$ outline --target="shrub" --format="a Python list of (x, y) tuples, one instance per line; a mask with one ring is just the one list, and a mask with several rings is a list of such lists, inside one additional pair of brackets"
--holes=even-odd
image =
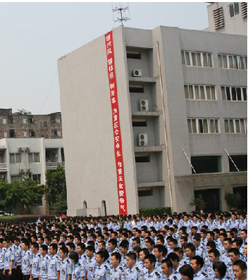
[(241, 196), (238, 194), (230, 193), (226, 193), (225, 195), (225, 199), (230, 207), (233, 208), (237, 208), (240, 204), (241, 200)]
[(55, 219), (55, 216), (53, 215), (17, 215), (13, 216), (0, 216), (0, 223), (9, 223), (13, 224), (26, 223), (34, 223), (40, 218), (41, 221), (46, 220), (51, 220)]
[(167, 214), (171, 215), (171, 208), (169, 207), (158, 207), (156, 208), (144, 208), (140, 209), (140, 215), (151, 216), (157, 216), (155, 215), (164, 216), (162, 215)]

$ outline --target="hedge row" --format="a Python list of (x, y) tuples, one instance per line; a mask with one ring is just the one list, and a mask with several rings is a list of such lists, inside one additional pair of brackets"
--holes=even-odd
[(0, 223), (9, 223), (13, 224), (22, 223), (33, 223), (37, 221), (40, 218), (41, 221), (45, 219), (46, 220), (51, 220), (55, 219), (55, 216), (53, 215), (16, 215), (12, 216), (0, 216)]
[(140, 215), (151, 216), (157, 216), (155, 215), (164, 216), (162, 215), (167, 214), (171, 215), (171, 208), (169, 207), (158, 207), (156, 208), (144, 208), (140, 209)]

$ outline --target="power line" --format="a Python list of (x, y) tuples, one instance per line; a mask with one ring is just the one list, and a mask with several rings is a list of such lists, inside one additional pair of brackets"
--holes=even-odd
[(50, 86), (47, 93), (43, 103), (39, 111), (38, 112), (39, 115), (41, 111), (42, 110), (44, 105), (45, 105), (46, 102), (52, 87), (54, 83), (55, 79), (57, 75), (57, 71), (56, 70), (54, 77)]

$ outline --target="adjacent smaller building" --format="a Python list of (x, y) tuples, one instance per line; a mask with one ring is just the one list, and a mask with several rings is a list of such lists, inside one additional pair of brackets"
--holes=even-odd
[(49, 114), (45, 115), (41, 115), (23, 114), (18, 112), (12, 113), (12, 109), (0, 109), (0, 139), (3, 138), (42, 138), (55, 139), (62, 138), (62, 134), (61, 113), (59, 112)]
[[(29, 115), (18, 113), (12, 113), (12, 109), (0, 109), (0, 179), (6, 180), (9, 182), (20, 181), (25, 178), (30, 178), (43, 185), (46, 184), (46, 178), (45, 176), (46, 170), (56, 170), (59, 163), (65, 165), (64, 153), (62, 136), (61, 113), (54, 113), (46, 115)], [(45, 214), (45, 204), (43, 200), (41, 204), (31, 208), (31, 214)]]

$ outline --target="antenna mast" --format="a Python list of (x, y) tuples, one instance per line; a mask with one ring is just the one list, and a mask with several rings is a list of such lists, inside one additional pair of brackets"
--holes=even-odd
[(129, 8), (128, 4), (126, 5), (125, 5), (121, 3), (112, 3), (113, 9), (112, 7), (113, 15), (113, 21), (116, 22), (121, 22), (122, 26), (124, 21), (127, 22), (129, 19), (130, 21), (129, 12)]

